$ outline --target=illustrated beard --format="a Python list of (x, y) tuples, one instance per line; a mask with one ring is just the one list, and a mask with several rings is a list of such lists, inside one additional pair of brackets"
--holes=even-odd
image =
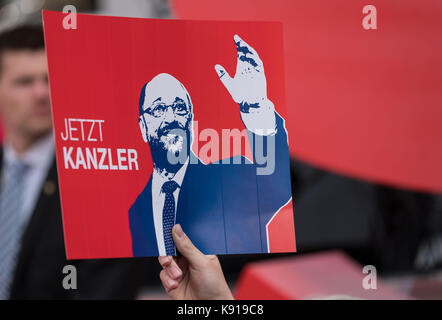
[[(175, 121), (164, 127), (159, 129), (156, 136), (149, 136), (148, 140), (154, 165), (157, 168), (161, 170), (165, 169), (167, 172), (176, 173), (181, 167), (183, 165), (189, 154), (191, 134), (190, 133), (190, 120), (185, 128)], [(175, 161), (171, 163), (170, 159)]]

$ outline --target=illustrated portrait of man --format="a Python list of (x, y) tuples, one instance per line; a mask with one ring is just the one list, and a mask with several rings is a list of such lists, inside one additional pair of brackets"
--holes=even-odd
[[(170, 74), (162, 73), (157, 75), (142, 87), (139, 102), (139, 117), (138, 122), (142, 138), (149, 146), (153, 162), (153, 172), (145, 187), (129, 209), (129, 218), (133, 256), (144, 256), (175, 255), (176, 251), (171, 234), (172, 226), (179, 223), (189, 237), (204, 254), (247, 253), (269, 253), (268, 224), (278, 211), (291, 200), (291, 195), (287, 133), (284, 126), (284, 121), (275, 110), (274, 104), (267, 98), (267, 86), (263, 63), (254, 49), (235, 34), (234, 39), (238, 56), (235, 76), (231, 77), (222, 66), (216, 64), (215, 69), (222, 83), (238, 106), (242, 121), (247, 131), (252, 150), (264, 149), (273, 156), (271, 170), (260, 172), (267, 165), (259, 162), (254, 151), (253, 163), (244, 157), (235, 157), (227, 161), (221, 161), (207, 165), (201, 162), (191, 150), (193, 130), (193, 107), (191, 97), (183, 84)], [(185, 156), (175, 162), (177, 154)]]

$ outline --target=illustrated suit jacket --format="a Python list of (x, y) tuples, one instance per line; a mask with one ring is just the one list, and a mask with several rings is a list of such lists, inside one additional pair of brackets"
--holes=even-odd
[[(233, 164), (234, 158), (230, 158), (230, 164), (214, 164), (206, 165), (196, 159), (197, 164), (189, 163), (179, 194), (176, 212), (176, 223), (181, 225), (184, 231), (198, 248), (206, 254), (261, 253), (268, 252), (268, 242), (267, 225), (277, 211), (291, 200), (291, 196), (288, 141), (283, 119), (276, 113), (277, 132), (274, 136), (275, 154), (275, 167), (273, 173), (268, 175), (256, 175), (258, 166), (255, 155), (253, 165), (244, 157), (236, 158), (242, 164)], [(129, 218), (133, 252), (134, 256), (159, 256), (154, 224), (152, 204), (152, 177), (129, 209)], [(248, 131), (250, 142), (257, 141), (256, 135)], [(268, 137), (263, 137), (265, 151), (267, 142)]]

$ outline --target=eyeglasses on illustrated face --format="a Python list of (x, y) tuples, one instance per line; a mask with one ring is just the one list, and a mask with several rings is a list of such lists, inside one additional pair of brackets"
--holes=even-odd
[(159, 118), (163, 116), (167, 111), (169, 107), (172, 108), (174, 115), (183, 116), (189, 115), (189, 111), (187, 105), (183, 102), (176, 102), (171, 105), (167, 105), (164, 103), (158, 103), (153, 105), (149, 108), (147, 108), (144, 112), (149, 114), (157, 118)]

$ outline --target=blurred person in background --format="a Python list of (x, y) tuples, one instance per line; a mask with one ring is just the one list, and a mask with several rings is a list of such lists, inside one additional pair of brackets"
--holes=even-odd
[[(141, 259), (130, 261), (126, 259), (110, 260), (67, 261), (64, 248), (63, 233), (55, 156), (55, 149), (52, 125), (47, 66), (42, 28), (38, 26), (22, 26), (0, 33), (0, 116), (4, 132), (3, 145), (0, 150), (0, 299), (55, 298), (134, 298), (143, 284), (150, 278), (156, 278), (158, 269), (157, 262), (150, 259)], [(65, 290), (62, 284), (64, 276), (63, 269), (65, 265), (73, 265), (77, 268), (78, 289)]]

